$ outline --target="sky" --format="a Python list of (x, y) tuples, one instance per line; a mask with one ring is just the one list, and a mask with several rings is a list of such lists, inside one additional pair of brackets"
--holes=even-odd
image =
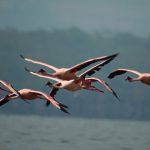
[(123, 32), (127, 32), (132, 33), (138, 36), (148, 36), (150, 33), (150, 0), (0, 0), (0, 29), (9, 28), (15, 28), (21, 30), (35, 30), (42, 29), (46, 30), (59, 29), (64, 29), (73, 27), (77, 27), (86, 31), (93, 32)]

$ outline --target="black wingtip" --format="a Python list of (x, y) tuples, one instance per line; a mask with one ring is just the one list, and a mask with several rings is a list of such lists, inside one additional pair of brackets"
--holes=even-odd
[(107, 78), (112, 79), (114, 76), (111, 74), (109, 74)]
[(114, 55), (118, 56), (119, 54), (120, 53), (115, 53)]
[(119, 97), (118, 97), (116, 93), (116, 96), (115, 96), (119, 102), (121, 101)]
[(119, 54), (120, 53), (115, 53), (114, 55), (116, 58)]
[(6, 96), (6, 97), (0, 100), (0, 106), (1, 106), (9, 102), (10, 101), (6, 98), (9, 96)]
[(26, 59), (25, 58), (21, 53), (20, 56), (22, 59)]
[(69, 111), (68, 111), (62, 107), (61, 106), (60, 110), (69, 115), (70, 115)]
[(120, 53), (117, 53), (113, 54), (109, 56), (110, 58), (114, 58), (118, 56), (119, 54)]
[(24, 67), (25, 71), (30, 72), (30, 70), (28, 68)]
[(116, 93), (114, 91), (113, 94), (117, 99), (119, 102), (120, 100), (120, 99)]
[(115, 77), (116, 76), (121, 75), (127, 72), (126, 70), (124, 70), (118, 69), (114, 71), (109, 74), (108, 78), (111, 79)]
[(59, 102), (60, 106), (68, 109), (69, 107), (68, 106), (63, 104)]

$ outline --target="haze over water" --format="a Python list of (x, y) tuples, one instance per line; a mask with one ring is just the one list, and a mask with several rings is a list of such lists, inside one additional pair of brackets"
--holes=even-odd
[(33, 0), (25, 0), (27, 1), (21, 0), (0, 0), (0, 19), (1, 20), (0, 28), (8, 28), (6, 27), (15, 28), (21, 30), (35, 30), (42, 29), (46, 30), (70, 28), (71, 27), (77, 27), (81, 29), (85, 30), (89, 32), (99, 32), (107, 34), (122, 32), (126, 32), (134, 34), (138, 36), (148, 36), (150, 33), (149, 25), (150, 27), (150, 16), (149, 18), (150, 10), (150, 1), (146, 0), (128, 0), (124, 1), (116, 0), (112, 1), (112, 0), (79, 0), (73, 1), (75, 0), (37, 0), (39, 1)]

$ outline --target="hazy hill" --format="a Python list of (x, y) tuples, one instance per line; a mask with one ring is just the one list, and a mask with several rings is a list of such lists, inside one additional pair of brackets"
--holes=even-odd
[[(128, 33), (122, 33), (109, 37), (104, 37), (98, 33), (92, 34), (87, 33), (77, 28), (73, 28), (66, 30), (60, 30), (46, 31), (42, 30), (31, 32), (22, 32), (14, 29), (0, 30), (0, 57), (1, 79), (13, 84), (16, 89), (25, 88), (32, 88), (48, 92), (50, 90), (44, 86), (46, 79), (40, 79), (29, 74), (24, 70), (24, 65), (34, 70), (41, 68), (41, 66), (36, 65), (32, 65), (23, 61), (19, 56), (20, 54), (33, 59), (39, 60), (61, 67), (69, 67), (90, 58), (105, 55), (109, 55), (115, 53), (120, 53), (117, 59), (106, 66), (102, 71), (95, 74), (95, 76), (100, 77), (108, 82), (117, 92), (122, 102), (118, 102), (104, 87), (97, 85), (105, 90), (105, 94), (101, 94), (88, 91), (83, 91), (72, 93), (65, 91), (60, 91), (56, 97), (57, 101), (61, 101), (69, 106), (72, 116), (89, 117), (115, 118), (124, 119), (150, 119), (150, 112), (149, 87), (141, 84), (140, 83), (130, 84), (124, 81), (125, 76), (119, 77), (111, 81), (106, 76), (114, 69), (121, 67), (125, 68), (126, 67), (136, 69), (142, 72), (149, 72), (150, 44), (150, 37), (144, 38), (136, 37)], [(31, 114), (29, 113), (44, 115), (64, 115), (51, 106), (49, 108), (45, 108), (45, 102), (41, 101), (35, 101), (28, 104), (20, 100), (16, 100), (0, 108), (0, 112), (9, 113), (18, 113)], [(0, 95), (3, 95), (2, 91)]]

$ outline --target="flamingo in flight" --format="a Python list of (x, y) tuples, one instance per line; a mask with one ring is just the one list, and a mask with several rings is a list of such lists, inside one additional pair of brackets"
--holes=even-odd
[(126, 79), (127, 80), (130, 82), (139, 81), (140, 81), (145, 84), (148, 85), (150, 85), (150, 73), (141, 73), (137, 71), (130, 69), (118, 69), (109, 74), (108, 78), (111, 79), (118, 75), (121, 75), (127, 72), (129, 72), (137, 75), (139, 77), (135, 78), (132, 78), (128, 76)]
[(5, 96), (5, 97), (0, 100), (0, 106), (4, 105), (5, 104), (11, 100), (15, 99), (20, 97), (21, 99), (26, 100), (30, 100), (39, 99), (37, 98), (42, 99), (48, 101), (50, 102), (48, 103), (51, 103), (57, 108), (62, 111), (66, 113), (70, 113), (64, 108), (68, 108), (67, 106), (58, 102), (53, 98), (49, 95), (42, 92), (29, 89), (22, 89), (18, 91), (17, 91), (13, 88), (11, 84), (9, 84), (4, 81), (0, 80), (0, 83), (4, 85), (4, 86), (10, 90), (11, 91), (8, 91), (2, 88), (2, 90), (7, 91), (5, 92), (9, 92), (9, 94)]
[(99, 57), (87, 60), (72, 67), (68, 68), (59, 68), (48, 64), (40, 61), (36, 61), (28, 58), (26, 58), (22, 55), (20, 55), (22, 59), (23, 58), (26, 61), (36, 64), (38, 64), (49, 68), (53, 70), (55, 72), (51, 74), (53, 75), (53, 76), (63, 80), (69, 80), (76, 79), (77, 77), (76, 73), (78, 72), (76, 71), (79, 71), (90, 65), (99, 61), (102, 61), (111, 59), (111, 60), (118, 56), (118, 53), (108, 56)]
[[(101, 79), (93, 77), (91, 78), (86, 78), (86, 75), (90, 75), (90, 76), (94, 74), (96, 72), (94, 71), (99, 71), (104, 64), (108, 62), (107, 61), (109, 61), (111, 60), (107, 60), (106, 62), (101, 63), (89, 69), (78, 76), (77, 75), (77, 79), (73, 79), (68, 81), (66, 80), (59, 79), (50, 74), (49, 75), (46, 71), (42, 70), (42, 72), (35, 72), (31, 71), (26, 68), (24, 69), (30, 73), (39, 77), (50, 79), (56, 81), (55, 85), (50, 82), (49, 82), (46, 84), (53, 88), (50, 94), (53, 97), (59, 89), (65, 89), (71, 91), (75, 91), (83, 89), (89, 90), (96, 91), (104, 93), (105, 92), (91, 84), (94, 82), (98, 82), (102, 84), (104, 86), (119, 100), (118, 96), (117, 95), (113, 89), (104, 81)], [(47, 103), (49, 103), (48, 101)]]

